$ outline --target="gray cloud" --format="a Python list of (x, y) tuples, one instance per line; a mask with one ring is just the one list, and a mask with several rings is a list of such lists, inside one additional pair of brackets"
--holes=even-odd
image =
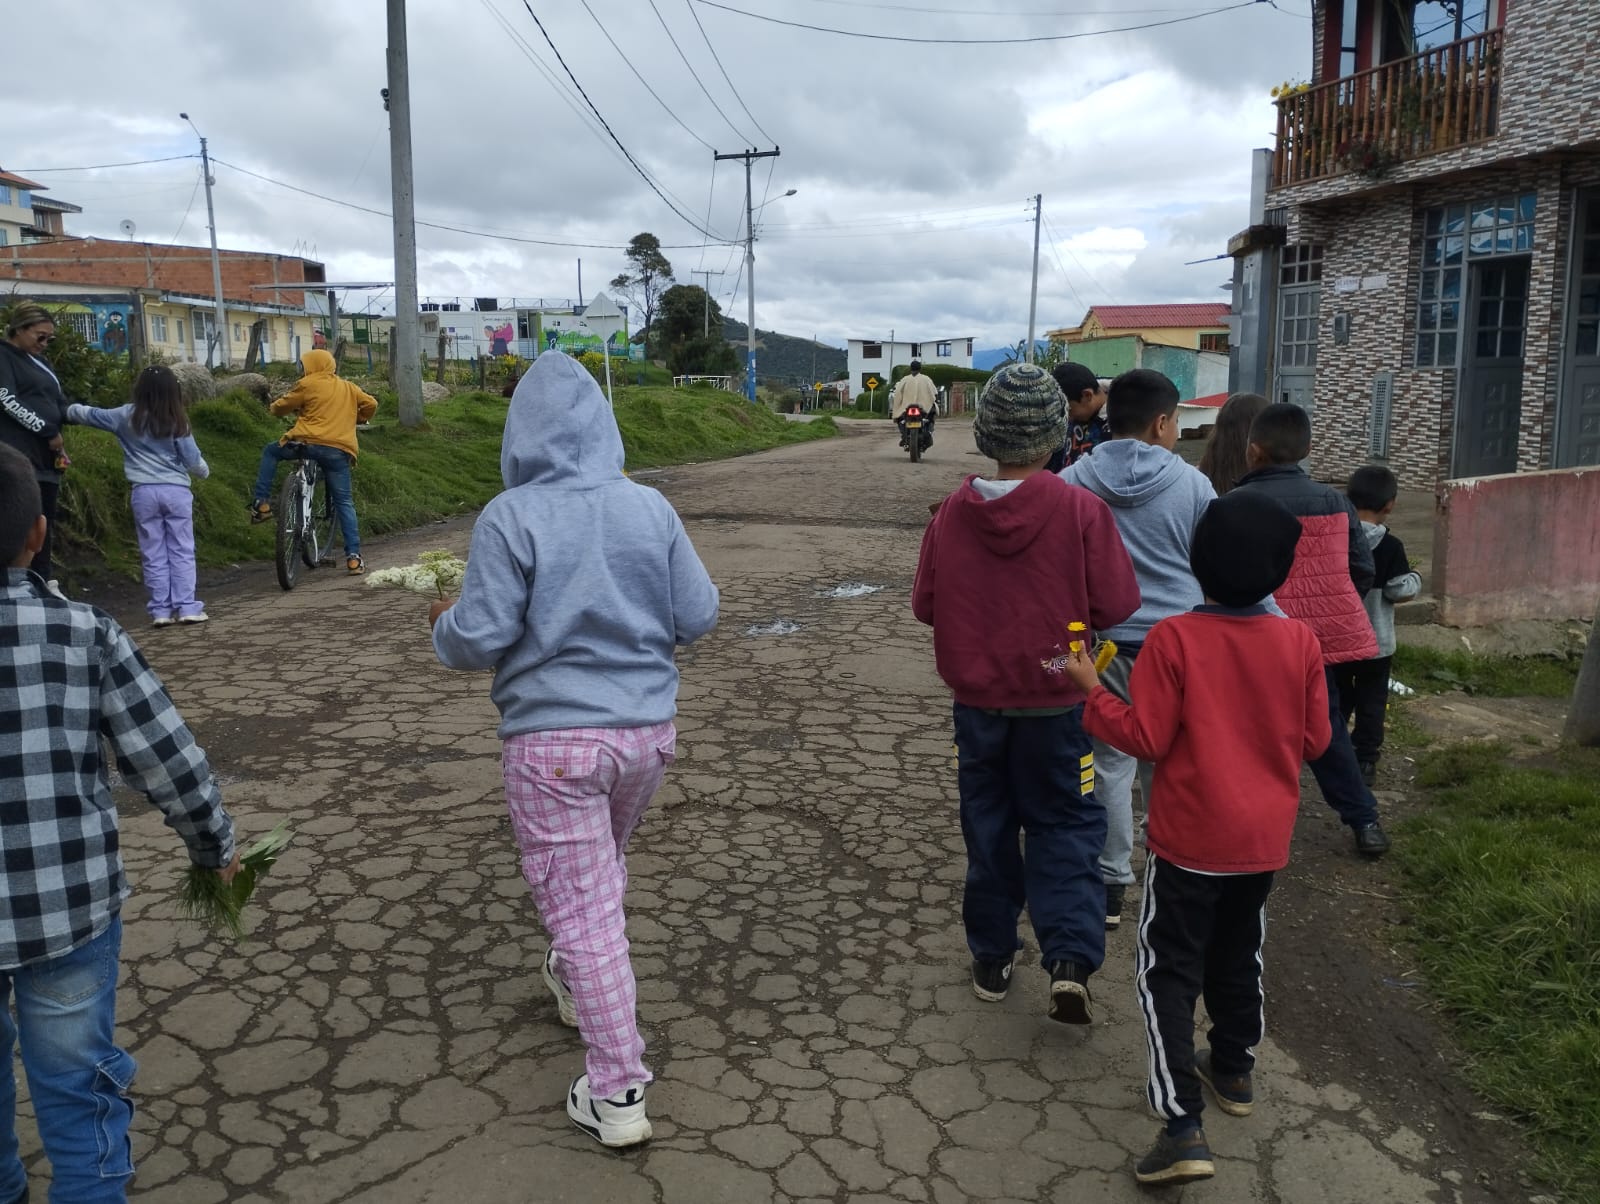
[[(786, 29), (705, 7), (696, 11), (753, 114), (782, 147), (769, 194), (800, 190), (763, 210), (757, 269), (758, 325), (839, 340), (855, 331), (974, 335), (984, 344), (1015, 340), (1025, 330), (1031, 251), (1025, 198), (1042, 191), (1051, 228), (1070, 247), (1041, 256), (1040, 328), (1076, 321), (1097, 300), (1213, 299), (1227, 264), (1187, 268), (1244, 224), (1250, 148), (1268, 143), (1274, 118), (1265, 93), (1278, 80), (1303, 76), (1310, 56), (1309, 21), (1263, 4), (1175, 27), (1053, 44), (1004, 47), (903, 46)], [(191, 153), (194, 139), (175, 114), (189, 110), (223, 161), (380, 211), (389, 207), (383, 4), (282, 0), (269, 11), (153, 0), (111, 21), (77, 22), (70, 38), (28, 33), (10, 67), (6, 168), (46, 168)], [(641, 229), (688, 248), (669, 252), (682, 281), (698, 266), (720, 269), (723, 307), (743, 318), (742, 249), (712, 243), (670, 212), (538, 70), (490, 11), (491, 6), (557, 77), (561, 72), (519, 0), (412, 0), (409, 26), (418, 214), (430, 221), (571, 242), (621, 244)], [(626, 145), (697, 223), (706, 220), (712, 154), (658, 107), (578, 3), (534, 3), (570, 67)], [(334, 278), (390, 278), (391, 235), (387, 221), (217, 168), (218, 223), (224, 245), (284, 251), (313, 247)], [(644, 3), (589, 0), (625, 53), (694, 133), (724, 152), (761, 138), (723, 80), (683, 0), (657, 0), (695, 71), (740, 133), (716, 112)], [(422, 228), (418, 255), (425, 294), (572, 297), (580, 255), (589, 296), (622, 267), (620, 250), (536, 247)], [(41, 177), (57, 196), (85, 205), (72, 230), (109, 237), (130, 217), (144, 240), (205, 241), (203, 197), (193, 200), (198, 165), (186, 162)], [(1097, 0), (1106, 17), (1052, 20), (1006, 16), (1021, 0), (966, 0), (958, 7), (993, 9), (993, 18), (924, 15), (802, 0), (750, 0), (750, 9), (851, 29), (988, 37), (1094, 28), (1144, 19)], [(742, 235), (743, 170), (719, 164), (710, 227), (725, 239)], [(1137, 231), (1144, 245), (1103, 254), (1088, 233), (1103, 228)], [(769, 195), (766, 163), (754, 175), (758, 201)], [(1309, 0), (1278, 0), (1281, 9), (1305, 11)]]

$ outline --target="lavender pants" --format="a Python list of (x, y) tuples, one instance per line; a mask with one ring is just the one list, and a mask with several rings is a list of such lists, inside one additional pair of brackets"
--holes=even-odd
[(149, 593), (148, 609), (154, 619), (181, 617), (202, 613), (205, 607), (194, 596), (196, 578), (192, 491), (187, 485), (135, 484), (132, 490), (132, 508), (141, 555), (144, 583)]

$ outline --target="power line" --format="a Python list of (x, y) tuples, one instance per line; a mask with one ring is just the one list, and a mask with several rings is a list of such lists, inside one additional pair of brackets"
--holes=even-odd
[(522, 0), (524, 7), (537, 26), (556, 59), (607, 133), (637, 173), (666, 205), (682, 220), (692, 227), (695, 231), (711, 238), (715, 236), (671, 201), (656, 182), (634, 158), (611, 128), (577, 80), (535, 12), (528, 0)]
[(692, 129), (666, 103), (642, 75), (606, 29), (604, 25), (596, 15), (587, 0), (580, 0), (583, 6), (606, 39), (639, 81), (669, 116), (695, 140), (707, 149), (716, 149)]
[(746, 115), (765, 139), (776, 144), (778, 140), (771, 137), (756, 119), (731, 79), (703, 26), (690, 0), (685, 0), (686, 5), (699, 30), (704, 41), (725, 81)]
[(715, 0), (690, 0), (697, 4), (782, 26), (869, 40), (921, 44), (966, 45), (1009, 45), (1058, 42), (1125, 32), (1132, 32), (1171, 26), (1254, 6), (1267, 0), (1244, 0), (1230, 5), (1158, 21), (1106, 29), (1082, 31), (1071, 33), (1002, 38), (970, 38), (926, 37), (853, 31), (789, 20), (741, 9)]
[[(626, 250), (627, 244), (566, 241), (540, 237), (468, 228), (418, 219), (417, 225), (433, 229), (472, 236), (523, 244), (595, 249)], [(336, 205), (390, 220), (393, 216), (387, 211), (315, 192), (241, 167), (213, 156), (211, 161), (247, 176), (281, 188)], [(702, 244), (665, 244), (663, 249), (685, 250), (698, 248)], [(720, 245), (724, 245), (724, 240), (714, 239)]]
[[(709, 191), (705, 226), (709, 229), (714, 201), (715, 187), (718, 161), (714, 157)], [(702, 245), (701, 252), (698, 262), (698, 266), (703, 267), (706, 250), (710, 243), (709, 237)]]
[(1067, 241), (1061, 238), (1058, 232), (1046, 218), (1046, 226), (1052, 237), (1054, 247), (1058, 243), (1064, 245), (1068, 256), (1091, 283), (1106, 297), (1107, 301), (1115, 303), (1117, 299), (1089, 269), (1078, 258)]
[(688, 69), (703, 93), (736, 136), (743, 141), (752, 141), (734, 125), (725, 112), (712, 96), (693, 65), (688, 59), (665, 20), (655, 0), (649, 0), (650, 5), (658, 20), (680, 58)]
[[(923, 5), (869, 2), (871, 0), (815, 0), (815, 2), (832, 4), (854, 9), (864, 8), (908, 12), (938, 16), (982, 16), (986, 17), (1009, 16), (1032, 17), (1078, 17), (1107, 15), (1106, 9), (1003, 10), (951, 9), (930, 7)], [(1192, 12), (1193, 8), (1171, 7), (1134, 9), (1120, 7), (1113, 11), (1118, 15), (1166, 14)]]
[(71, 167), (24, 168), (10, 169), (24, 175), (32, 175), (56, 172), (81, 172), (161, 163), (198, 158), (195, 153), (159, 158), (94, 165)]

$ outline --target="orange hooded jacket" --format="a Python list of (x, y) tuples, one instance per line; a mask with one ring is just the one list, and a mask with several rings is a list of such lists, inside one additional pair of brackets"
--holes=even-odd
[(290, 391), (268, 407), (273, 415), (297, 414), (295, 425), (281, 438), (280, 443), (294, 441), (333, 447), (346, 452), (354, 459), (358, 454), (356, 424), (371, 417), (377, 410), (377, 399), (337, 376), (334, 357), (327, 350), (313, 349), (302, 356), (303, 376)]

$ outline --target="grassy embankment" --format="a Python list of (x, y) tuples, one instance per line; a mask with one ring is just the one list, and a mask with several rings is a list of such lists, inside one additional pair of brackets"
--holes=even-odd
[[(499, 461), (507, 401), (488, 393), (466, 393), (427, 407), (425, 427), (414, 431), (399, 428), (393, 394), (379, 387), (380, 408), (372, 429), (360, 433), (361, 454), (354, 473), (355, 498), (364, 536), (377, 536), (479, 508), (501, 489)], [(728, 394), (647, 386), (616, 389), (616, 411), (630, 469), (724, 458), (833, 435), (832, 422), (794, 423)], [(286, 423), (268, 414), (261, 403), (241, 393), (195, 404), (190, 411), (196, 437), (212, 471), (210, 479), (195, 482), (196, 537), (200, 563), (213, 566), (273, 556), (272, 524), (250, 525), (246, 509), (263, 446), (283, 434)], [(117, 440), (102, 432), (69, 428), (65, 438), (74, 465), (68, 470), (61, 521), (68, 565), (96, 561), (124, 573), (138, 569), (126, 484)]]
[[(1395, 854), (1403, 869), (1411, 935), (1434, 997), (1442, 1006), (1470, 1060), (1467, 1077), (1494, 1107), (1523, 1122), (1536, 1150), (1539, 1173), (1573, 1200), (1600, 1201), (1600, 936), (1600, 751), (1571, 749), (1529, 757), (1500, 743), (1454, 743), (1421, 752), (1417, 780), (1427, 808), (1398, 826)], [(1571, 696), (1575, 664), (1421, 653), (1401, 647), (1395, 675), (1416, 689), (1461, 688), (1483, 697)], [(1402, 737), (1414, 736), (1401, 707)]]

